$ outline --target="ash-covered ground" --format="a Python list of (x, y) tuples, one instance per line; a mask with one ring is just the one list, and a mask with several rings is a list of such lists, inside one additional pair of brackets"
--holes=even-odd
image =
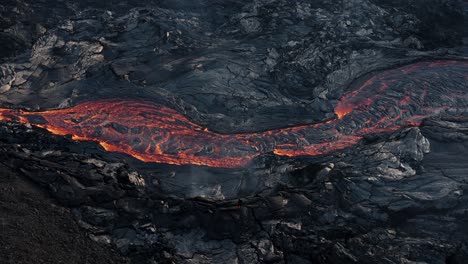
[[(204, 166), (145, 163), (124, 154), (107, 152), (95, 142), (75, 141), (69, 136), (55, 136), (40, 128), (3, 121), (0, 126), (0, 239), (1, 263), (436, 263), (465, 263), (468, 255), (468, 117), (463, 92), (454, 96), (448, 91), (468, 91), (468, 74), (462, 66), (455, 74), (428, 75), (425, 81), (399, 81), (400, 94), (391, 94), (395, 98), (401, 98), (427, 84), (427, 93), (433, 105), (449, 101), (463, 110), (431, 115), (419, 124), (394, 131), (368, 134), (354, 146), (321, 155), (288, 157), (268, 153), (257, 157), (250, 165), (227, 169)], [(402, 66), (420, 62), (468, 60), (467, 2), (459, 0), (343, 0), (291, 1), (283, 0), (221, 1), (150, 0), (132, 1), (7, 0), (0, 2), (0, 108), (24, 108), (30, 111), (69, 108), (83, 102), (111, 98), (151, 101), (175, 110), (196, 124), (222, 134), (252, 133), (324, 122), (336, 119), (335, 108), (343, 95), (358, 89), (374, 76)], [(367, 113), (383, 117), (388, 99)], [(409, 111), (426, 107), (414, 99), (415, 104)], [(350, 129), (360, 124), (353, 119), (347, 124)], [(391, 109), (402, 105), (387, 105)]]

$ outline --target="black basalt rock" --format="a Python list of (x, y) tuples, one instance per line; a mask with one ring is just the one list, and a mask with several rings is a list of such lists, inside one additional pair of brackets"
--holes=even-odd
[[(259, 149), (268, 149), (246, 166), (235, 168), (147, 163), (125, 154), (106, 151), (103, 142), (74, 141), (72, 135), (58, 136), (36, 126), (47, 127), (46, 119), (37, 113), (20, 117), (10, 112), (0, 114), (0, 186), (14, 179), (29, 179), (32, 185), (48, 192), (58, 204), (52, 207), (74, 217), (81, 229), (71, 231), (69, 241), (80, 231), (86, 243), (99, 243), (92, 259), (70, 254), (70, 263), (102, 263), (101, 256), (112, 255), (112, 263), (125, 263), (127, 257), (137, 264), (172, 263), (465, 263), (467, 255), (468, 185), (468, 133), (465, 61), (467, 57), (466, 3), (459, 0), (404, 1), (400, 0), (238, 1), (205, 0), (135, 1), (8, 0), (0, 2), (0, 107), (17, 110), (38, 111), (69, 108), (81, 103), (100, 99), (142, 100), (173, 109), (199, 126), (198, 132), (229, 134), (252, 133), (251, 145), (239, 144), (238, 149), (252, 154)], [(126, 123), (108, 122), (104, 126), (91, 129), (90, 135), (99, 139), (108, 129), (115, 132), (109, 142), (118, 141), (120, 136), (135, 136), (129, 146), (142, 148), (142, 142), (176, 132), (157, 127), (150, 131), (144, 122), (135, 126)], [(23, 223), (5, 222), (12, 207), (8, 197), (22, 197), (23, 193), (6, 184), (0, 195), (0, 234), (6, 227), (9, 242), (12, 234), (21, 233)], [(374, 82), (375, 91), (352, 106), (360, 112), (351, 116), (335, 111), (339, 100), (379, 78), (391, 75), (390, 82)], [(297, 146), (324, 143), (317, 155), (282, 155), (277, 146), (291, 137)], [(51, 258), (26, 259), (27, 252), (10, 253), (18, 250), (0, 242), (0, 263), (44, 263)], [(295, 131), (276, 134), (270, 142), (259, 136), (281, 128), (307, 126), (330, 127), (338, 121), (340, 125), (321, 133)], [(459, 65), (443, 70), (421, 71), (418, 79), (409, 73), (412, 69), (432, 64), (453, 63)], [(30, 238), (37, 248), (56, 247), (56, 241), (43, 232)], [(77, 128), (92, 115), (100, 116), (99, 110), (61, 120)], [(332, 145), (353, 131), (358, 134), (355, 143), (329, 152)], [(25, 199), (25, 215), (38, 216), (39, 204)], [(401, 117), (416, 116), (430, 111), (432, 117), (400, 124)], [(42, 216), (36, 225), (44, 230), (57, 218)], [(216, 153), (217, 145), (207, 144), (199, 149), (200, 155)], [(175, 124), (188, 125), (172, 116), (163, 116)], [(390, 124), (402, 127), (388, 130), (378, 124)], [(109, 246), (125, 257), (119, 262)], [(156, 144), (149, 144), (148, 151), (158, 152)], [(137, 137), (147, 132), (155, 137), (150, 139)], [(141, 112), (137, 118), (149, 117), (151, 113)], [(379, 98), (372, 104), (365, 104), (375, 97)], [(67, 253), (76, 250), (65, 245)], [(235, 150), (223, 149), (228, 155)]]

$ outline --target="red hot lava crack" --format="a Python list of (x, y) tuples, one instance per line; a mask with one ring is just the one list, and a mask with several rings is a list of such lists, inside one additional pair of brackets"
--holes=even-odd
[(355, 90), (344, 94), (335, 108), (337, 119), (323, 123), (279, 129), (256, 133), (234, 134), (221, 134), (213, 132), (194, 123), (178, 112), (167, 107), (144, 101), (114, 99), (86, 102), (67, 109), (32, 112), (15, 109), (0, 109), (0, 120), (34, 124), (58, 135), (71, 135), (74, 140), (90, 140), (99, 142), (105, 150), (125, 153), (145, 162), (204, 165), (213, 167), (232, 168), (246, 166), (257, 156), (270, 152), (284, 156), (318, 155), (355, 145), (365, 134), (391, 132), (407, 126), (418, 126), (424, 118), (440, 114), (459, 115), (466, 113), (468, 105), (468, 63), (464, 61), (437, 61), (435, 62), (421, 62), (378, 73)]

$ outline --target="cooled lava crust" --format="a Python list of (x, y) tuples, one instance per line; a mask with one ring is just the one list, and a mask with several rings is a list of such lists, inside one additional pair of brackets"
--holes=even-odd
[(336, 119), (322, 123), (279, 129), (256, 133), (230, 134), (218, 134), (194, 123), (173, 109), (146, 101), (123, 100), (119, 99), (86, 102), (67, 109), (34, 112), (6, 109), (0, 109), (0, 119), (34, 124), (58, 135), (72, 135), (73, 139), (98, 141), (107, 151), (123, 152), (143, 161), (174, 164), (191, 164), (225, 168), (232, 168), (246, 166), (257, 156), (270, 152), (286, 156), (317, 155), (324, 154), (356, 144), (364, 135), (386, 132), (392, 132), (406, 126), (418, 126), (424, 118), (439, 115), (460, 116), (468, 111), (468, 96), (466, 92), (468, 85), (468, 63), (464, 61), (435, 61), (416, 63), (395, 69), (384, 71), (367, 80), (361, 87), (345, 94), (335, 107)]

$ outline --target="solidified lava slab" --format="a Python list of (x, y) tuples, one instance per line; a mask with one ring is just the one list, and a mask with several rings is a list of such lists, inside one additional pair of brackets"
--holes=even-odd
[(194, 123), (178, 112), (167, 107), (143, 101), (117, 99), (85, 102), (67, 109), (33, 112), (11, 109), (0, 109), (0, 119), (32, 124), (59, 135), (72, 135), (75, 140), (90, 140), (99, 142), (107, 151), (123, 152), (143, 161), (174, 164), (192, 164), (226, 168), (242, 167), (248, 164), (257, 156), (270, 152), (280, 155), (293, 156), (324, 154), (356, 144), (364, 135), (369, 134), (394, 131), (406, 126), (418, 126), (424, 118), (442, 114), (456, 116), (466, 114), (468, 107), (468, 61), (434, 61), (432, 62), (421, 62), (381, 72), (369, 79), (358, 88), (343, 95), (335, 109), (336, 119), (323, 123), (279, 129), (256, 133), (236, 134), (218, 134)]

